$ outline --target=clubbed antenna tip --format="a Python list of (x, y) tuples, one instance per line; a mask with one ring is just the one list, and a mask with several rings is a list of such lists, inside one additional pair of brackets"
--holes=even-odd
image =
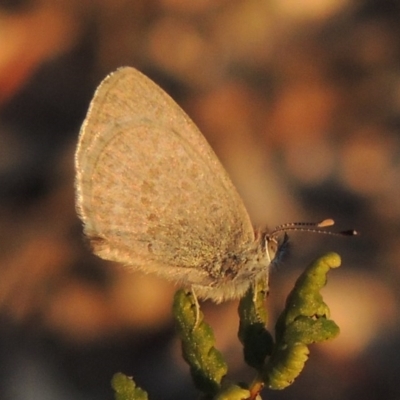
[(325, 227), (333, 226), (335, 223), (333, 219), (326, 219), (316, 224), (317, 226), (322, 228)]

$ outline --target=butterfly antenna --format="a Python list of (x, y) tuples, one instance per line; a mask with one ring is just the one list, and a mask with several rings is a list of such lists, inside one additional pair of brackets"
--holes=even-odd
[(269, 235), (272, 237), (276, 237), (278, 235), (283, 232), (294, 231), (310, 232), (335, 236), (353, 236), (358, 235), (358, 232), (354, 230), (347, 230), (336, 232), (331, 231), (322, 229), (329, 227), (334, 225), (334, 219), (326, 219), (319, 222), (300, 222), (288, 223), (277, 226)]

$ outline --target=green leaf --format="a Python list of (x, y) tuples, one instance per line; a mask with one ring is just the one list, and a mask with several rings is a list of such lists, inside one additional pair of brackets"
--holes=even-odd
[(309, 352), (308, 345), (334, 338), (339, 334), (339, 329), (335, 322), (329, 319), (329, 309), (319, 292), (326, 284), (328, 271), (332, 268), (340, 267), (340, 257), (334, 253), (330, 253), (313, 262), (299, 277), (294, 288), (287, 298), (285, 309), (280, 316), (276, 324), (276, 343), (271, 357), (265, 366), (262, 378), (270, 389), (282, 389), (290, 385), (301, 372), (308, 357)]
[(113, 377), (111, 383), (113, 388), (115, 392), (115, 400), (148, 400), (148, 396), (146, 392), (139, 387), (138, 388), (132, 378), (125, 375), (121, 373), (116, 373)]
[(222, 389), (213, 399), (214, 400), (246, 400), (250, 398), (251, 394), (251, 392), (246, 388), (241, 387), (241, 386), (236, 384), (232, 384)]
[(289, 345), (285, 345), (284, 343), (280, 343), (276, 348), (273, 356), (269, 361), (265, 372), (267, 385), (270, 389), (279, 390), (283, 389), (290, 385), (301, 372), (308, 358), (309, 352), (308, 346), (302, 343), (296, 343)]
[(227, 366), (220, 352), (214, 346), (215, 340), (211, 327), (203, 321), (203, 314), (199, 308), (197, 301), (191, 292), (186, 292), (183, 290), (178, 290), (175, 295), (173, 309), (177, 327), (182, 343), (182, 350), (185, 361), (189, 364), (192, 377), (197, 388), (204, 393), (211, 395), (215, 395), (220, 389), (221, 381), (227, 372)]
[(267, 322), (267, 312), (264, 304), (267, 291), (267, 281), (265, 277), (257, 282), (254, 286), (250, 287), (246, 294), (240, 301), (238, 310), (240, 319), (239, 330), (238, 335), (241, 342), (243, 344), (244, 358), (248, 365), (258, 370), (262, 368), (266, 357), (272, 354), (273, 339), (270, 333), (266, 330), (265, 326)]

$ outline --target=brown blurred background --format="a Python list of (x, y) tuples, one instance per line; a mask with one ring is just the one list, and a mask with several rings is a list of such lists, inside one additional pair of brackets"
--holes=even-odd
[[(400, 399), (400, 350), (399, 323), (400, 249), (400, 1), (358, 0), (0, 0), (0, 400), (51, 399), (113, 399), (109, 379), (117, 370), (133, 376), (149, 392), (151, 400), (193, 399), (196, 395), (179, 351), (170, 311), (174, 287), (155, 278), (127, 272), (90, 254), (74, 209), (73, 155), (79, 129), (95, 87), (108, 73), (122, 65), (133, 65), (159, 83), (192, 116), (229, 172), (257, 226), (335, 218), (338, 229), (356, 228), (362, 234), (352, 239), (301, 234), (291, 234), (292, 248), (288, 260), (272, 272), (270, 294), (271, 327), (296, 276), (312, 259), (333, 249), (341, 254), (344, 266), (332, 273), (324, 295), (342, 332), (334, 342), (312, 347), (311, 356), (301, 377), (288, 390), (264, 394), (267, 399)], [(251, 379), (251, 372), (243, 366), (237, 332), (236, 302), (220, 305), (204, 304), (207, 319), (215, 328), (218, 345), (228, 359), (232, 379)]]

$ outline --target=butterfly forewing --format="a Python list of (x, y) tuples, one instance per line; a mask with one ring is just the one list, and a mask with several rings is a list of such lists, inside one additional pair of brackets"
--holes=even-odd
[(189, 268), (193, 273), (192, 280), (199, 281), (205, 272), (203, 266), (222, 259), (228, 254), (239, 254), (249, 248), (254, 240), (254, 232), (245, 207), (226, 173), (201, 133), (175, 102), (150, 80), (133, 68), (121, 68), (106, 78), (97, 90), (81, 132), (76, 157), (77, 181), (77, 208), (85, 227), (85, 232), (92, 241), (94, 250), (99, 256), (178, 280), (181, 274), (187, 277)]

